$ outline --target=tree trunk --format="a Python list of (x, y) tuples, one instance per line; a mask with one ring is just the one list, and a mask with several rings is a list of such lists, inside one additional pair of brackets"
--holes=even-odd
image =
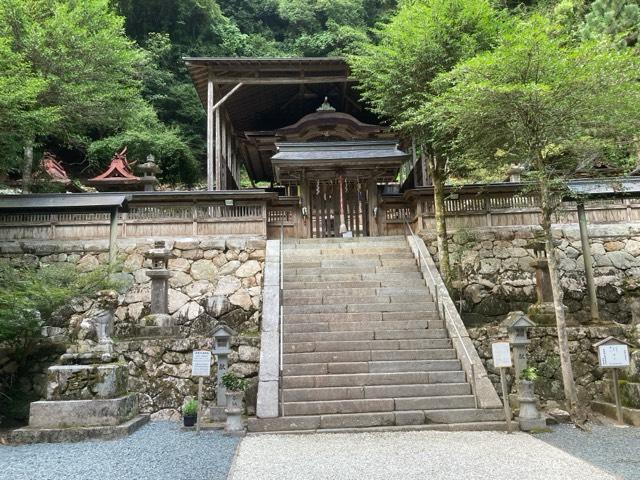
[(24, 150), (22, 170), (22, 193), (26, 194), (31, 193), (32, 178), (33, 168), (33, 140), (28, 140), (24, 146)]
[(444, 198), (444, 178), (443, 169), (438, 167), (436, 156), (429, 156), (428, 161), (429, 168), (434, 188), (434, 203), (437, 243), (440, 269), (445, 284), (449, 287), (451, 278), (450, 261), (447, 234), (445, 209)]
[(551, 228), (551, 216), (554, 210), (552, 197), (545, 179), (540, 179), (540, 186), (542, 209), (542, 226), (544, 234), (545, 248), (547, 255), (557, 328), (562, 376), (565, 397), (569, 411), (573, 419), (577, 421), (579, 419), (577, 395), (569, 349), (565, 313), (563, 302), (563, 291), (560, 284), (558, 270), (558, 266)]

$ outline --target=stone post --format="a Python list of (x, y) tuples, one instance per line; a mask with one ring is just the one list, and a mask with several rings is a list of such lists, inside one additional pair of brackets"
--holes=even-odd
[(532, 249), (536, 258), (531, 263), (535, 270), (537, 302), (528, 309), (529, 316), (535, 320), (537, 324), (555, 325), (555, 312), (553, 302), (553, 296), (548, 261), (543, 243), (534, 243), (530, 248)]
[(168, 314), (168, 281), (172, 274), (168, 269), (168, 261), (171, 256), (171, 251), (167, 249), (164, 241), (156, 241), (153, 248), (148, 251), (145, 256), (152, 260), (152, 269), (147, 271), (147, 275), (151, 280), (151, 303), (150, 308), (151, 314)]
[(216, 406), (209, 409), (209, 415), (213, 421), (223, 421), (227, 418), (224, 410), (227, 405), (226, 400), (226, 389), (223, 384), (222, 379), (228, 368), (228, 356), (231, 352), (230, 345), (230, 339), (236, 332), (227, 326), (222, 324), (215, 329), (213, 334), (214, 340), (214, 346), (212, 353), (216, 355), (217, 359), (217, 371)]

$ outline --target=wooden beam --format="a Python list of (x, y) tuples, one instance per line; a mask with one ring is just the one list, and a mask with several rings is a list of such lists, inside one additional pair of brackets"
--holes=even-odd
[(215, 166), (216, 188), (219, 191), (224, 189), (222, 177), (223, 175), (222, 161), (221, 140), (221, 134), (222, 130), (221, 125), (221, 120), (220, 109), (215, 110), (215, 124), (216, 128), (215, 139)]
[(294, 78), (288, 77), (260, 78), (250, 77), (242, 77), (216, 78), (216, 85), (241, 83), (247, 85), (269, 85), (292, 84), (337, 83), (347, 82), (355, 84), (356, 80), (352, 78), (346, 78), (343, 76), (319, 76), (317, 77)]
[(207, 191), (214, 191), (214, 139), (213, 141), (214, 133), (214, 113), (213, 109), (214, 99), (214, 87), (213, 89), (214, 81), (212, 72), (209, 68), (209, 73), (207, 87), (207, 165)]
[(242, 81), (235, 86), (214, 105), (213, 105), (212, 109), (215, 111), (243, 85)]

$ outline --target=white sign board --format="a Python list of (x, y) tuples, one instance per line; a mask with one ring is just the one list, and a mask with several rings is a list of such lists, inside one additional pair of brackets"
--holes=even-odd
[(510, 344), (507, 342), (498, 342), (492, 344), (492, 353), (494, 365), (497, 368), (505, 368), (512, 367), (512, 362), (510, 348)]
[(599, 358), (601, 367), (625, 367), (629, 366), (630, 362), (628, 346), (623, 344), (616, 345), (603, 345), (599, 346)]
[(194, 350), (192, 357), (192, 376), (210, 376), (211, 355), (211, 351), (202, 351)]

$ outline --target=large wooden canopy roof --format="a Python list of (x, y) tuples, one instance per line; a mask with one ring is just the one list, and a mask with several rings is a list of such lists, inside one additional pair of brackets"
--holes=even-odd
[(276, 136), (278, 130), (296, 123), (304, 116), (315, 112), (325, 98), (339, 113), (348, 115), (365, 124), (379, 124), (379, 119), (362, 106), (347, 64), (343, 58), (243, 58), (189, 57), (184, 59), (201, 102), (206, 109), (208, 79), (212, 78), (215, 102), (221, 99), (241, 83), (241, 87), (236, 89), (221, 107), (233, 130), (233, 135), (239, 146), (239, 153), (245, 164), (250, 177), (255, 181), (274, 181), (274, 173), (270, 160), (276, 152), (275, 142), (283, 139)]

